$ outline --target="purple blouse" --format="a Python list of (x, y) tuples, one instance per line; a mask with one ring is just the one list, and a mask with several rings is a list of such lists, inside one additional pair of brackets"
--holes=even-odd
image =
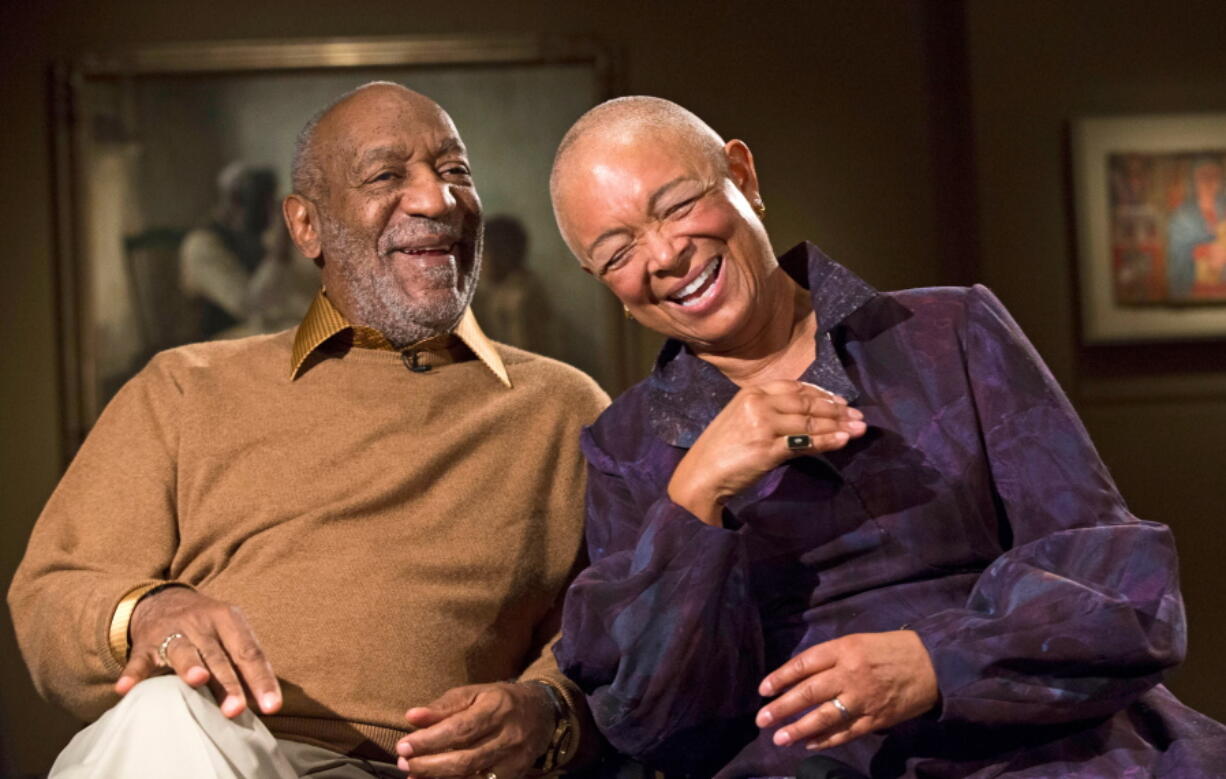
[(1173, 541), (1167, 527), (1132, 517), (1064, 394), (1003, 306), (984, 286), (879, 293), (808, 243), (780, 257), (783, 268), (810, 291), (819, 322), (814, 361), (801, 378), (842, 395), (864, 413), (869, 432), (839, 451), (788, 461), (726, 504), (724, 529), (706, 525), (667, 498), (669, 476), (688, 448), (738, 390), (727, 378), (676, 341), (667, 342), (651, 375), (616, 400), (582, 438), (589, 467), (587, 542), (591, 565), (575, 580), (566, 599), (563, 637), (555, 649), (561, 668), (586, 691), (596, 721), (614, 747), (670, 774), (700, 777), (789, 776), (807, 753), (800, 744), (777, 748), (751, 721), (764, 700), (755, 691), (764, 675), (804, 648), (850, 633), (911, 629), (919, 634), (936, 668), (941, 702), (928, 714), (827, 752), (873, 777), (1060, 776), (1113, 777), (1226, 775), (1226, 728), (1180, 704), (1158, 681), (1185, 653), (1185, 627)]

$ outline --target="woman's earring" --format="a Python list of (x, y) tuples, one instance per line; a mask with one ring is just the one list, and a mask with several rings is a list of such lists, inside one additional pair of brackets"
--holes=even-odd
[(623, 309), (623, 313), (626, 320), (634, 321), (634, 318), (628, 307), (624, 303), (622, 307)]
[(766, 208), (763, 202), (760, 198), (756, 198), (753, 202), (752, 207), (754, 211), (760, 219), (765, 219)]

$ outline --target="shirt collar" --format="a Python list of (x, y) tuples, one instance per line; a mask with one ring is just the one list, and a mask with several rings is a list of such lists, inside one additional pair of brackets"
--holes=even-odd
[[(858, 389), (848, 376), (837, 354), (832, 333), (852, 314), (875, 296), (877, 291), (849, 270), (830, 259), (812, 243), (804, 242), (791, 249), (779, 258), (780, 267), (809, 292), (818, 323), (814, 360), (800, 378), (854, 401), (859, 395)], [(679, 341), (669, 338), (657, 359), (655, 369), (648, 379), (648, 390), (652, 397), (648, 413), (653, 427), (660, 438), (672, 445), (689, 448), (740, 388), (711, 364), (697, 357)]]
[[(308, 358), (333, 337), (344, 332), (351, 333), (354, 347), (409, 352), (443, 350), (452, 339), (451, 333), (430, 338), (401, 350), (395, 349), (380, 332), (372, 328), (351, 324), (333, 305), (321, 289), (314, 298), (296, 333), (291, 353), (291, 380), (296, 379), (301, 373)], [(470, 309), (466, 309), (453, 333), (507, 388), (512, 386), (507, 370), (494, 344), (482, 331)]]

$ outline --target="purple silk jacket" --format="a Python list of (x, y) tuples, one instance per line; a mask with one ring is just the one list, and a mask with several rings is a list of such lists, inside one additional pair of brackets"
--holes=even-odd
[(1226, 728), (1180, 704), (1159, 682), (1164, 670), (1182, 661), (1186, 642), (1175, 550), (1167, 527), (1132, 517), (1068, 401), (1012, 318), (987, 288), (936, 288), (880, 293), (807, 243), (779, 258), (784, 269), (810, 291), (819, 322), (814, 361), (801, 378), (842, 395), (865, 414), (869, 432), (840, 451), (785, 462), (726, 504), (725, 528), (709, 527), (667, 498), (667, 482), (682, 456), (738, 388), (675, 340), (667, 342), (650, 377), (628, 390), (583, 435), (589, 465), (586, 538), (591, 563), (567, 593), (562, 639), (555, 649), (561, 668), (585, 690), (597, 722), (613, 747), (673, 776), (724, 777), (791, 776), (807, 753), (801, 745), (779, 748), (751, 722), (763, 700), (755, 690), (765, 674), (807, 647), (847, 634), (908, 628), (919, 633), (936, 669), (941, 702), (924, 716), (826, 752), (874, 777), (1061, 777), (1226, 776)]

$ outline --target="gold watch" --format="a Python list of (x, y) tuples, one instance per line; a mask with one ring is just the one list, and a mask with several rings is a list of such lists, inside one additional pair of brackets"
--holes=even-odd
[(545, 774), (549, 773), (566, 763), (573, 753), (574, 745), (574, 731), (571, 714), (571, 706), (566, 694), (555, 685), (545, 680), (531, 680), (527, 683), (539, 685), (546, 693), (555, 716), (554, 728), (548, 745), (543, 753), (532, 766), (534, 772)]

